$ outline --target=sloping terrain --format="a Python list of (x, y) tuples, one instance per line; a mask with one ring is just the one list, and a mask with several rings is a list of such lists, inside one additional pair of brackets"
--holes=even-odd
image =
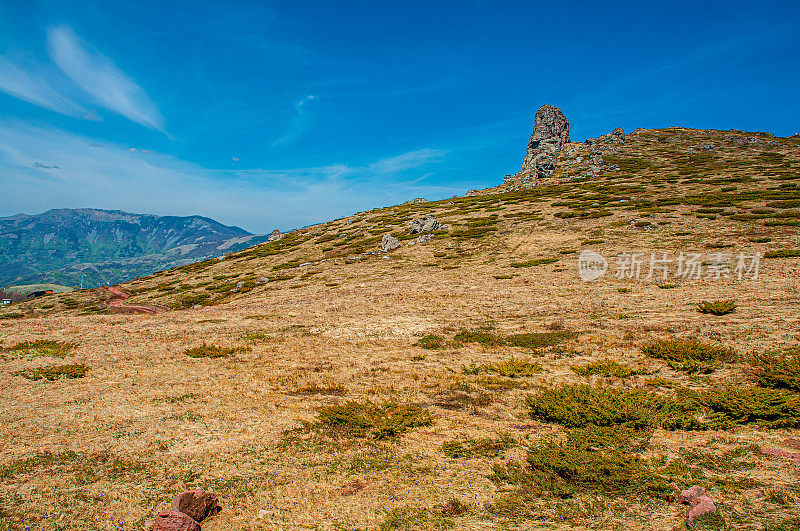
[[(673, 129), (636, 131), (620, 143), (609, 138), (564, 147), (554, 176), (529, 189), (513, 182), (464, 197), (378, 209), (289, 233), (280, 240), (124, 283), (125, 304), (163, 308), (158, 314), (117, 314), (106, 289), (54, 295), (0, 309), (0, 385), (4, 390), (0, 456), (0, 529), (70, 529), (137, 529), (180, 490), (197, 486), (218, 492), (224, 511), (203, 523), (203, 530), (318, 529), (682, 529), (687, 509), (676, 502), (678, 493), (692, 485), (705, 486), (719, 510), (694, 525), (707, 529), (796, 529), (800, 520), (800, 336), (798, 282), (800, 275), (800, 137), (778, 138), (766, 133)], [(577, 265), (583, 250), (592, 250), (607, 261), (608, 271), (592, 282), (582, 282)], [(430, 213), (449, 227), (425, 241), (409, 233), (409, 222)], [(379, 252), (385, 233), (401, 240), (397, 251)]]
[(52, 282), (68, 285), (98, 286), (104, 284), (113, 284), (160, 270), (232, 252), (266, 240), (264, 236), (255, 236), (237, 227), (225, 226), (211, 219), (198, 216), (183, 217), (146, 215), (94, 209), (55, 209), (33, 216), (22, 214), (0, 219), (0, 285)]

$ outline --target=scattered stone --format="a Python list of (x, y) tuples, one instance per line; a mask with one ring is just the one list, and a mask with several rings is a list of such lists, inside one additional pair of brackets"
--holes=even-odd
[(197, 522), (201, 522), (206, 518), (218, 514), (222, 509), (216, 494), (199, 489), (190, 491), (186, 491), (178, 495), (173, 499), (172, 504), (173, 509), (189, 516)]
[(345, 263), (349, 264), (352, 263), (359, 261), (362, 257), (359, 255), (348, 255), (345, 259)]
[(201, 531), (201, 527), (199, 523), (186, 514), (175, 510), (163, 511), (159, 512), (157, 517), (153, 521), (153, 531)]
[(448, 226), (440, 224), (432, 214), (427, 214), (423, 217), (412, 221), (410, 225), (410, 234), (418, 234), (440, 230), (446, 230)]
[(624, 143), (625, 139), (625, 135), (624, 131), (621, 127), (617, 127), (612, 131), (611, 135), (611, 139), (616, 142), (620, 143)]
[(403, 203), (404, 205), (413, 204), (419, 204), (428, 202), (428, 200), (420, 197), (407, 201)]
[(283, 237), (283, 234), (277, 229), (275, 229), (269, 236), (268, 241), (271, 242), (279, 240)]
[(274, 515), (274, 511), (270, 511), (263, 509), (262, 509), (258, 511), (258, 515), (257, 515), (259, 519), (263, 519), (269, 516), (271, 516), (270, 517)]
[(426, 243), (431, 240), (432, 240), (433, 236), (432, 234), (424, 234), (419, 236), (416, 240), (418, 243), (422, 244)]
[(240, 289), (244, 286), (245, 282), (243, 281), (238, 281), (236, 285), (236, 289)]
[(269, 281), (268, 277), (260, 276), (258, 277), (257, 277), (255, 281), (257, 284), (261, 284), (268, 283)]
[(697, 486), (693, 486), (688, 489), (682, 491), (678, 499), (679, 503), (689, 505), (689, 510), (687, 514), (687, 525), (691, 526), (696, 518), (709, 514), (716, 513), (716, 506), (709, 496), (706, 495), (706, 491), (703, 487)]
[(384, 252), (388, 252), (397, 249), (400, 245), (399, 240), (390, 234), (388, 233), (383, 235), (381, 243), (381, 250)]

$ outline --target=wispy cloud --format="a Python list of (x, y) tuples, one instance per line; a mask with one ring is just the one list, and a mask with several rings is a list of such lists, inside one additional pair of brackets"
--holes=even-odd
[(295, 103), (295, 111), (289, 131), (283, 136), (272, 143), (272, 147), (274, 147), (291, 142), (299, 137), (308, 126), (310, 122), (310, 116), (306, 109), (310, 103), (318, 99), (315, 95), (306, 95)]
[(392, 174), (419, 167), (429, 163), (441, 160), (442, 157), (447, 154), (447, 151), (443, 150), (425, 148), (408, 152), (400, 155), (383, 159), (371, 164), (368, 168), (369, 171), (378, 174)]
[(76, 102), (66, 97), (53, 87), (43, 74), (33, 73), (33, 67), (23, 68), (5, 58), (0, 57), (0, 90), (30, 103), (66, 115), (76, 117), (90, 117), (91, 113)]
[(103, 142), (51, 128), (36, 127), (18, 122), (0, 123), (0, 215), (15, 214), (22, 210), (33, 213), (53, 208), (92, 207), (175, 215), (201, 214), (257, 232), (267, 232), (277, 227), (284, 230), (333, 219), (378, 206), (396, 204), (414, 197), (441, 198), (464, 192), (471, 184), (454, 182), (441, 186), (421, 184), (420, 180), (434, 169), (445, 152), (431, 149), (421, 149), (358, 165), (332, 164), (310, 168), (213, 170), (161, 153), (142, 154), (142, 150), (133, 151), (126, 145)]
[(79, 40), (73, 31), (68, 26), (57, 26), (48, 29), (48, 46), (51, 57), (58, 67), (99, 104), (110, 110), (118, 113), (139, 124), (164, 132), (166, 124), (157, 107), (142, 88), (126, 75), (108, 58)]

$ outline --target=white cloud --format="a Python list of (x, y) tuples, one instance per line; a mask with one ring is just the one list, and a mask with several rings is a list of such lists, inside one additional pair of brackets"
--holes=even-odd
[[(419, 196), (435, 199), (465, 192), (470, 183), (452, 183), (447, 186), (431, 186), (418, 183), (422, 167), (436, 162), (444, 153), (436, 150), (419, 150), (358, 166), (335, 164), (319, 167), (282, 170), (257, 169), (243, 170), (210, 170), (165, 154), (129, 151), (129, 146), (103, 142), (54, 129), (37, 127), (22, 123), (0, 122), (0, 216), (23, 212), (31, 214), (54, 208), (74, 208), (89, 207), (171, 215), (203, 215), (256, 232), (264, 233), (276, 228), (284, 230), (326, 221), (367, 209), (394, 204)], [(47, 164), (34, 165), (38, 160)]]
[(57, 26), (48, 29), (48, 46), (51, 57), (58, 67), (79, 86), (96, 100), (98, 104), (122, 115), (135, 122), (163, 132), (165, 128), (164, 120), (157, 108), (143, 89), (116, 67), (110, 59), (82, 43), (70, 28), (65, 26)]
[(442, 157), (447, 154), (447, 151), (426, 148), (405, 153), (401, 155), (387, 158), (378, 161), (370, 165), (368, 169), (372, 172), (380, 174), (392, 174), (419, 167), (429, 163), (441, 160)]
[(4, 58), (0, 57), (0, 90), (30, 103), (68, 116), (90, 118), (92, 113), (77, 103), (66, 97), (53, 87), (43, 75), (32, 73), (34, 69), (30, 65), (24, 69)]

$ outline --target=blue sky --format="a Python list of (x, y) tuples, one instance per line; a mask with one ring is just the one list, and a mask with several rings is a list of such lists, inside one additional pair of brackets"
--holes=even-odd
[(769, 131), (782, 136), (800, 132), (800, 3), (793, 1), (556, 2), (430, 1), (379, 2), (341, 1), (69, 1), (6, 0), (0, 4), (0, 216), (63, 207), (90, 207), (174, 215), (200, 214), (256, 232), (298, 227), (421, 196), (433, 200), (497, 184), (520, 166), (536, 109), (545, 102), (561, 107), (570, 119), (572, 139), (581, 140), (622, 128), (678, 126)]

